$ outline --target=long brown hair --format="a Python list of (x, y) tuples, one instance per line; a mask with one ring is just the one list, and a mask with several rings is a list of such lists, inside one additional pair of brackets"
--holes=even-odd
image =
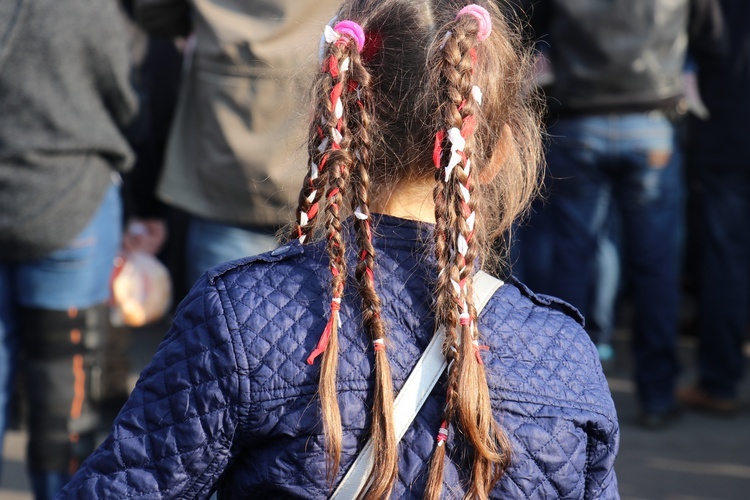
[[(370, 199), (383, 199), (398, 186), (435, 177), (435, 254), (440, 272), (436, 287), (435, 312), (438, 326), (446, 327), (445, 355), (449, 363), (444, 418), (431, 462), (425, 498), (439, 498), (442, 486), (446, 436), (451, 423), (458, 428), (474, 457), (467, 496), (485, 499), (508, 465), (511, 449), (507, 437), (493, 417), (484, 366), (476, 352), (479, 344), (472, 290), (472, 275), (490, 257), (489, 244), (508, 232), (537, 189), (541, 160), (539, 114), (525, 90), (530, 80), (530, 55), (522, 49), (516, 31), (509, 26), (492, 1), (475, 0), (491, 14), (492, 31), (486, 39), (479, 36), (480, 24), (473, 15), (456, 16), (470, 2), (457, 0), (348, 0), (341, 6), (337, 19), (354, 21), (364, 29), (365, 43), (349, 33), (325, 45), (312, 94), (315, 107), (309, 135), (309, 170), (300, 193), (297, 220), (288, 235), (307, 243), (325, 236), (331, 272), (331, 317), (316, 351), (307, 362), (322, 354), (319, 390), (331, 482), (339, 470), (342, 433), (336, 386), (338, 363), (338, 312), (347, 275), (342, 219), (353, 215), (359, 259), (354, 272), (362, 301), (363, 325), (375, 348), (375, 383), (371, 434), (374, 447), (374, 465), (362, 497), (374, 499), (389, 496), (397, 475), (398, 458), (393, 419), (393, 386), (387, 354), (382, 347), (388, 333), (381, 316), (381, 304), (374, 285), (376, 254), (372, 244)], [(450, 140), (458, 131), (463, 139), (460, 149)], [(456, 149), (461, 150), (456, 164), (446, 169)]]

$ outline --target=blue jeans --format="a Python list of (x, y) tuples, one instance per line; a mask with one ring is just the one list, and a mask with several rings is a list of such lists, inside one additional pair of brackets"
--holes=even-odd
[(189, 285), (195, 283), (207, 269), (225, 262), (270, 251), (277, 246), (277, 242), (273, 234), (256, 230), (252, 228), (236, 226), (191, 216), (188, 225), (186, 256), (186, 277)]
[(621, 245), (627, 275), (622, 277), (630, 282), (635, 313), (633, 346), (636, 384), (643, 411), (660, 413), (669, 410), (674, 405), (673, 396), (679, 367), (676, 352), (679, 289), (678, 284), (678, 247), (680, 216), (682, 200), (681, 157), (677, 144), (675, 127), (662, 113), (644, 113), (563, 118), (548, 130), (553, 140), (547, 156), (550, 184), (548, 213), (554, 248), (550, 293), (570, 302), (588, 317), (592, 296), (592, 265), (602, 236), (606, 234), (606, 224), (612, 203), (616, 203), (620, 217)]
[(18, 263), (0, 262), (0, 453), (2, 449), (2, 435), (6, 429), (10, 398), (12, 394), (20, 341), (18, 327), (18, 307), (26, 307), (66, 312), (70, 308), (83, 309), (105, 302), (109, 297), (109, 282), (114, 259), (120, 247), (122, 228), (122, 212), (119, 188), (113, 184), (106, 193), (100, 206), (89, 224), (67, 247), (53, 252), (44, 258), (38, 260)]
[(721, 165), (710, 168), (704, 167), (698, 173), (700, 188), (699, 192), (701, 257), (699, 300), (699, 332), (700, 344), (698, 352), (699, 384), (702, 389), (715, 396), (725, 398), (736, 398), (744, 369), (745, 360), (742, 353), (750, 301), (750, 232), (747, 227), (750, 214), (750, 171), (747, 164), (734, 166)]
[[(615, 326), (615, 319), (616, 313), (615, 308), (620, 282), (620, 254), (618, 242), (611, 230), (609, 235), (602, 235), (598, 242), (595, 258), (593, 262), (592, 279), (593, 294), (590, 306), (590, 313), (587, 319), (586, 330), (597, 345), (611, 345)], [(610, 225), (615, 225), (616, 220), (610, 220)]]
[(533, 201), (528, 220), (522, 220), (514, 229), (510, 255), (512, 271), (516, 278), (525, 284), (536, 293), (550, 294), (550, 278), (552, 274), (552, 266), (553, 246), (551, 236), (550, 220), (546, 212), (546, 202), (538, 198)]
[[(590, 303), (584, 309), (591, 312), (586, 316), (586, 329), (595, 344), (611, 344), (615, 323), (615, 304), (619, 290), (620, 276), (619, 217), (608, 198), (599, 200), (610, 207), (608, 214), (605, 207), (596, 207), (597, 217), (596, 225), (602, 227), (597, 240), (595, 256), (591, 262), (590, 277), (592, 281)], [(552, 294), (554, 239), (552, 215), (546, 212), (547, 201), (539, 198), (533, 202), (529, 219), (521, 222), (514, 230), (510, 256), (514, 275), (537, 293)], [(544, 195), (549, 193), (547, 185)], [(598, 219), (605, 216), (605, 220)]]

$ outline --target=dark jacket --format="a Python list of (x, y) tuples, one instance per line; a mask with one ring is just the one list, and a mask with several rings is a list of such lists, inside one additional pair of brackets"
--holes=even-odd
[(68, 244), (89, 222), (112, 181), (112, 170), (126, 171), (132, 163), (132, 154), (121, 131), (135, 114), (135, 99), (129, 84), (129, 60), (127, 36), (116, 2), (84, 2), (68, 0), (3, 0), (0, 4), (0, 260), (28, 260), (41, 257)]
[(692, 117), (689, 123), (690, 140), (687, 144), (687, 159), (690, 164), (701, 168), (718, 166), (736, 168), (747, 168), (750, 164), (750, 142), (747, 138), (747, 125), (750, 114), (750, 3), (746, 0), (720, 0), (725, 19), (724, 34), (728, 43), (727, 53), (704, 59), (697, 67), (698, 83), (702, 99), (709, 111), (710, 115), (708, 121)]
[[(263, 255), (225, 264), (206, 273), (179, 307), (174, 324), (115, 423), (112, 434), (84, 464), (59, 498), (205, 498), (217, 487), (221, 498), (325, 498), (329, 492), (317, 394), (319, 362), (310, 367), (305, 361), (314, 348), (328, 316), (328, 262), (321, 244), (303, 247), (295, 242)], [(492, 498), (619, 498), (613, 464), (618, 447), (619, 429), (613, 403), (594, 348), (579, 322), (577, 311), (563, 303), (534, 295), (519, 284), (505, 284), (494, 295), (480, 317), (480, 332), (489, 349), (483, 353), (495, 416), (513, 444), (512, 466), (493, 492)], [(396, 390), (400, 389), (433, 334), (432, 283), (436, 277), (434, 260), (423, 258), (430, 229), (409, 221), (383, 216), (375, 231), (378, 266), (377, 283), (388, 328), (388, 354)], [(359, 302), (351, 279), (342, 305), (338, 391), (344, 431), (340, 479), (367, 438), (373, 385), (373, 351), (360, 326)], [(445, 388), (439, 382), (400, 444), (400, 471), (392, 498), (421, 498), (444, 402)], [(445, 471), (444, 498), (462, 498), (468, 476), (452, 429)]]
[(597, 114), (613, 112), (634, 112), (661, 109), (676, 110), (682, 94), (682, 73), (689, 47), (695, 53), (712, 51), (712, 34), (715, 29), (716, 0), (547, 0), (521, 0), (530, 15), (534, 38), (546, 47), (555, 79), (546, 91), (552, 112)]

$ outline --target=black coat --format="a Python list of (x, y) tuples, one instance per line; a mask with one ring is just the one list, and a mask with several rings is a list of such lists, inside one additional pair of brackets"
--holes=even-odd
[(547, 90), (551, 110), (559, 113), (596, 114), (614, 112), (631, 112), (676, 107), (682, 94), (682, 74), (688, 50), (698, 54), (711, 53), (716, 50), (717, 0), (608, 0), (521, 0), (516, 2), (529, 19), (530, 35), (549, 58), (555, 79)]

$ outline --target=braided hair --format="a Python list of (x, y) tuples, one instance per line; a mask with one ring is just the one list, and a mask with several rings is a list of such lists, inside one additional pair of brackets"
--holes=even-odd
[(296, 220), (288, 234), (305, 244), (325, 238), (331, 276), (331, 303), (329, 320), (307, 362), (313, 364), (318, 356), (322, 356), (319, 391), (330, 482), (335, 479), (340, 464), (342, 433), (336, 386), (339, 314), (347, 273), (342, 218), (352, 217), (358, 259), (353, 273), (362, 305), (362, 328), (371, 341), (374, 354), (375, 385), (372, 406), (373, 467), (361, 496), (370, 499), (389, 497), (398, 473), (398, 457), (393, 418), (393, 385), (387, 353), (388, 330), (381, 315), (381, 300), (376, 291), (377, 255), (372, 243), (372, 201), (385, 199), (397, 185), (434, 178), (435, 225), (433, 246), (437, 264), (434, 307), (437, 326), (446, 329), (443, 351), (449, 363), (446, 387), (446, 402), (441, 422), (436, 422), (436, 436), (425, 493), (426, 498), (440, 498), (447, 441), (457, 438), (473, 459), (467, 495), (485, 499), (508, 465), (512, 451), (507, 437), (494, 418), (481, 353), (482, 347), (473, 297), (473, 274), (488, 259), (490, 243), (510, 230), (512, 222), (524, 211), (538, 184), (541, 152), (539, 117), (524, 89), (530, 77), (530, 56), (520, 48), (517, 34), (509, 28), (494, 3), (484, 0), (478, 5), (459, 0), (348, 0), (342, 6), (336, 19), (346, 19), (326, 28), (320, 68), (313, 90), (314, 113), (309, 134), (309, 169), (300, 192)]

